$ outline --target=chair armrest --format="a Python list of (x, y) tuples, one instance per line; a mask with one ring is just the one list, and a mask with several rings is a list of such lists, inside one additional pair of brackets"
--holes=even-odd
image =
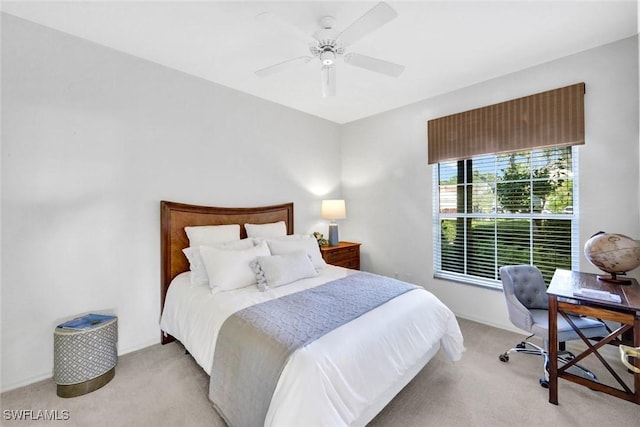
[(516, 298), (514, 294), (510, 293), (505, 293), (505, 297), (507, 301), (507, 307), (510, 319), (514, 325), (528, 332), (531, 332), (533, 325), (534, 321), (530, 311)]

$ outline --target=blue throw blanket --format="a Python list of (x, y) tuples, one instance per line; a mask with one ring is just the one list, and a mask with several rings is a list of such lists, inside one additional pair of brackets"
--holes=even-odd
[(235, 313), (226, 320), (221, 329), (217, 340), (209, 388), (209, 398), (230, 427), (254, 427), (263, 425), (280, 375), (290, 355), (297, 349), (311, 343), (329, 332), (398, 296), (417, 287), (404, 282), (368, 273), (359, 272), (320, 286), (248, 307)]

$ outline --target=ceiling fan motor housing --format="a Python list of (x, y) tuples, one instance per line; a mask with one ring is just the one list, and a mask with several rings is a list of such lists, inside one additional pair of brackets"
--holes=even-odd
[(332, 65), (336, 57), (344, 54), (345, 50), (344, 46), (340, 40), (332, 39), (322, 39), (310, 45), (310, 51), (313, 56), (319, 58), (323, 64), (323, 65), (328, 66)]
[(331, 16), (325, 16), (320, 19), (319, 23), (322, 28), (314, 34), (315, 41), (309, 45), (311, 54), (315, 57), (319, 58), (325, 68), (333, 65), (337, 56), (344, 54), (345, 49), (344, 45), (339, 39), (339, 33), (334, 29), (335, 23), (335, 18)]

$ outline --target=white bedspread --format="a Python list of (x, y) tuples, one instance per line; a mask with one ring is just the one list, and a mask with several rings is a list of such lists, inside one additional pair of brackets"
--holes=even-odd
[[(342, 326), (294, 353), (285, 367), (274, 393), (265, 426), (319, 426), (362, 425), (371, 419), (370, 407), (379, 405), (381, 397), (388, 401), (398, 390), (398, 381), (414, 371), (417, 364), (425, 362), (426, 354), (430, 357), (440, 345), (452, 360), (458, 360), (463, 350), (462, 336), (453, 313), (433, 295), (422, 288), (406, 293)], [(318, 277), (303, 280), (264, 292), (259, 292), (255, 286), (212, 294), (207, 286), (191, 287), (187, 272), (176, 277), (168, 290), (160, 328), (180, 340), (203, 369), (210, 374), (218, 331), (228, 316), (245, 307), (346, 276), (350, 270), (328, 265)]]

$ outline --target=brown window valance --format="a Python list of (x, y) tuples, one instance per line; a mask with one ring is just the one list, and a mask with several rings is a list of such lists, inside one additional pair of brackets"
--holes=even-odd
[(428, 164), (446, 161), (465, 159), (484, 154), (493, 154), (562, 146), (584, 144), (584, 105), (585, 83), (579, 83), (573, 85), (443, 117), (428, 121)]

